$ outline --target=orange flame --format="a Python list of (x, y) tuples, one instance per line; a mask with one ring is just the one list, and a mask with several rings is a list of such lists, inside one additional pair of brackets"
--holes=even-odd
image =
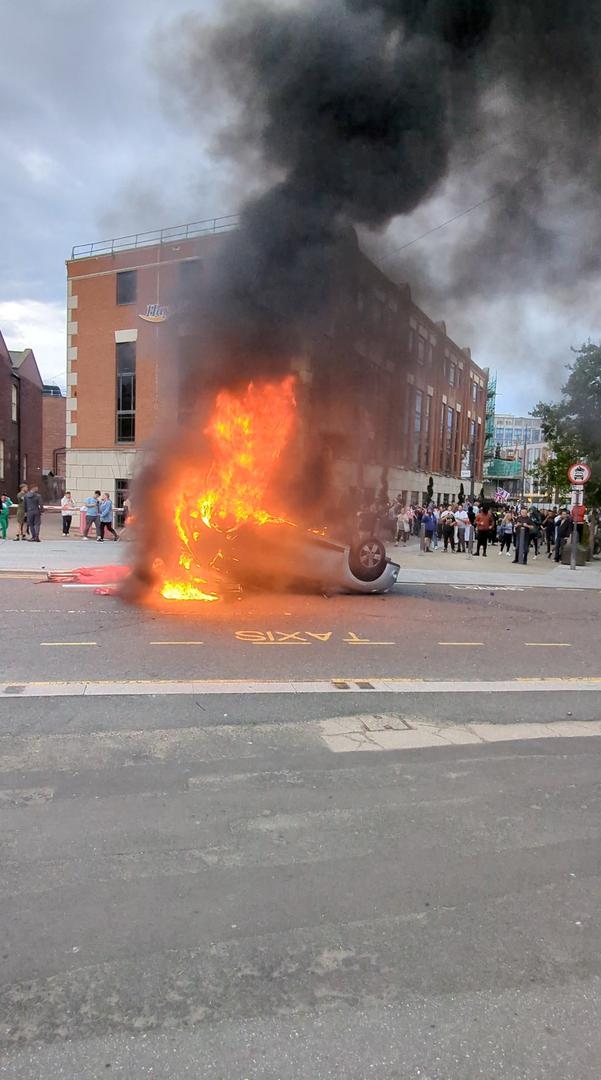
[[(294, 376), (288, 376), (278, 383), (250, 384), (241, 396), (225, 390), (218, 394), (214, 412), (205, 431), (209, 439), (212, 461), (204, 480), (199, 480), (200, 468), (193, 468), (185, 479), (174, 509), (174, 524), (180, 548), (177, 571), (164, 579), (160, 592), (165, 599), (214, 601), (220, 598), (217, 593), (206, 591), (207, 580), (193, 571), (196, 560), (195, 546), (203, 537), (204, 530), (218, 530), (226, 537), (244, 523), (285, 522), (284, 518), (272, 515), (264, 506), (279, 458), (291, 435), (295, 418)], [(219, 561), (219, 551), (210, 562)]]

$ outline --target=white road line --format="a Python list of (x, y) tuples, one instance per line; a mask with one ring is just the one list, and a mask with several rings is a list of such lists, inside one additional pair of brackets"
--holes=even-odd
[(191, 641), (151, 641), (148, 643), (152, 646), (195, 646), (202, 645), (205, 643), (201, 641)]
[(524, 642), (525, 646), (534, 647), (572, 647), (571, 643), (544, 642)]
[(601, 736), (601, 721), (578, 721), (538, 723), (519, 723), (501, 724), (483, 723), (442, 725), (425, 721), (411, 721), (410, 730), (399, 728), (391, 730), (386, 725), (386, 717), (371, 717), (371, 722), (365, 723), (365, 718), (350, 717), (325, 720), (320, 722), (322, 737), (328, 749), (335, 753), (400, 750), (526, 740), (544, 738)]
[(54, 796), (54, 789), (49, 787), (41, 787), (39, 788), (17, 789), (0, 789), (0, 808), (3, 806), (14, 807), (19, 806), (34, 805), (47, 802), (52, 800)]
[(40, 642), (40, 645), (46, 647), (80, 647), (95, 646), (98, 644), (95, 642), (86, 641), (84, 642)]
[[(293, 695), (308, 694), (347, 694), (352, 691), (364, 695), (374, 692), (392, 694), (445, 694), (518, 693), (570, 691), (601, 691), (601, 677), (518, 678), (511, 680), (470, 680), (461, 681), (356, 676), (298, 681), (281, 681), (242, 679), (202, 680), (108, 680), (28, 682), (24, 680), (0, 683), (0, 695), (12, 697), (121, 696), (157, 695), (246, 695), (269, 694)], [(368, 682), (374, 690), (362, 689), (358, 684)], [(349, 689), (343, 689), (340, 684), (346, 684)]]

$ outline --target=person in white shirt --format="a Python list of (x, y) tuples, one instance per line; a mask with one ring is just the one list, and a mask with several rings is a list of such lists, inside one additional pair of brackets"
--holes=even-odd
[(469, 526), (469, 516), (464, 508), (463, 504), (459, 504), (454, 516), (457, 527), (458, 552), (466, 553), (466, 530)]
[(64, 536), (68, 537), (72, 521), (72, 516), (76, 509), (75, 504), (70, 494), (67, 490), (61, 500), (62, 531)]

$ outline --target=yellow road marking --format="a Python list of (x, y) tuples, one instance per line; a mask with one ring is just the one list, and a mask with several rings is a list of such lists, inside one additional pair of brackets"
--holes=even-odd
[(485, 644), (482, 642), (468, 642), (446, 641), (441, 642), (437, 642), (439, 646), (482, 646)]
[(179, 646), (202, 645), (205, 643), (201, 641), (152, 641), (148, 643), (153, 646)]

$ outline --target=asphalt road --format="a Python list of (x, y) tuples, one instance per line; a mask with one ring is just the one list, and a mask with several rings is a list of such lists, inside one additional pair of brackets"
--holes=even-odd
[[(601, 738), (575, 736), (368, 753), (330, 751), (322, 734), (331, 718), (376, 714), (414, 725), (432, 719), (450, 731), (469, 721), (504, 723), (601, 721), (601, 690), (567, 682), (554, 691), (525, 692), (521, 678), (571, 679), (601, 674), (597, 593), (527, 593), (411, 588), (383, 597), (259, 597), (197, 612), (141, 613), (109, 598), (28, 582), (3, 581), (2, 681), (17, 688), (0, 696), (0, 1076), (13, 1080), (95, 1080), (102, 1076), (275, 1080), (401, 1078), (410, 1080), (598, 1080), (601, 1056), (600, 803)], [(456, 680), (457, 692), (383, 693), (355, 688), (338, 693), (259, 693), (99, 696), (20, 696), (18, 684), (68, 679), (172, 679), (191, 674), (196, 678), (305, 679), (374, 674)], [(508, 689), (470, 693), (469, 682), (505, 678)]]
[(43, 582), (0, 580), (8, 645), (3, 657), (4, 681), (60, 679), (231, 678), (320, 678), (388, 676), (430, 678), (485, 677), (499, 679), (601, 673), (601, 636), (598, 631), (601, 597), (597, 591), (471, 589), (435, 586), (404, 586), (382, 596), (320, 596), (256, 594), (222, 604), (189, 605), (173, 603), (160, 612), (130, 608), (114, 598), (94, 595), (91, 591)]

